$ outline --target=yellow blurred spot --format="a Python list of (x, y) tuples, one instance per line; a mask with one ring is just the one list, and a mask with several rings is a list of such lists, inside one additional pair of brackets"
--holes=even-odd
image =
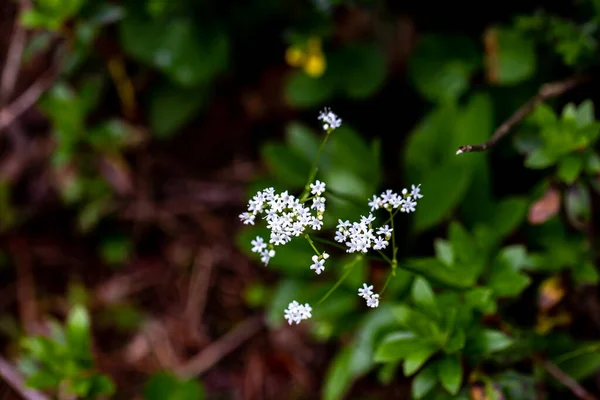
[(321, 38), (314, 36), (308, 39), (304, 46), (292, 45), (286, 50), (285, 57), (287, 64), (293, 67), (302, 67), (307, 75), (314, 78), (322, 76), (326, 68), (326, 59), (322, 49), (322, 43)]
[(288, 64), (293, 67), (300, 67), (304, 65), (306, 57), (304, 52), (300, 49), (294, 46), (287, 48), (285, 55), (285, 59)]
[(542, 313), (538, 315), (535, 331), (540, 334), (545, 334), (551, 331), (555, 327), (568, 326), (572, 321), (572, 317), (566, 310), (562, 310), (555, 315), (549, 315), (545, 313)]
[(322, 76), (325, 70), (326, 66), (326, 61), (322, 54), (310, 54), (304, 66), (304, 71), (305, 69), (306, 74), (314, 78)]
[(545, 312), (549, 310), (558, 304), (562, 300), (565, 295), (565, 289), (559, 276), (555, 276), (547, 279), (543, 281), (540, 285), (538, 289), (538, 306), (541, 312)]

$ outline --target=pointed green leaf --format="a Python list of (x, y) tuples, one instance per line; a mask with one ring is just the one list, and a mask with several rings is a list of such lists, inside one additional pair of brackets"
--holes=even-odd
[(438, 315), (439, 311), (437, 307), (435, 296), (433, 291), (431, 287), (427, 281), (420, 277), (416, 277), (413, 283), (411, 295), (414, 303), (423, 310), (434, 315)]
[(403, 371), (405, 376), (409, 376), (413, 374), (426, 363), (426, 362), (433, 354), (440, 349), (433, 344), (421, 343), (415, 347), (412, 352), (405, 357), (403, 367)]
[(418, 400), (422, 398), (433, 389), (437, 381), (435, 366), (435, 363), (427, 367), (420, 372), (413, 380), (412, 385), (412, 394), (414, 398)]
[(452, 395), (456, 395), (460, 389), (462, 382), (462, 376), (463, 374), (461, 361), (458, 355), (447, 355), (437, 363), (437, 371), (439, 379), (443, 387)]

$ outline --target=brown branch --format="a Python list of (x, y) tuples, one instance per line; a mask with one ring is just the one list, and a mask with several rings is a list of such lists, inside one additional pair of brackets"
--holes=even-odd
[(551, 375), (557, 380), (570, 390), (577, 398), (584, 400), (598, 400), (598, 398), (590, 393), (585, 389), (576, 381), (572, 377), (568, 375), (563, 371), (555, 364), (545, 359), (540, 359), (539, 361), (542, 367)]
[(251, 338), (263, 328), (264, 324), (264, 318), (261, 314), (247, 319), (235, 327), (221, 338), (208, 346), (197, 355), (176, 369), (176, 373), (182, 378), (189, 378), (201, 375), (242, 344)]
[(14, 367), (7, 361), (0, 356), (0, 377), (16, 392), (25, 400), (49, 400), (46, 396), (39, 392), (35, 390), (25, 388), (24, 381), (22, 377)]
[(51, 72), (46, 72), (37, 80), (14, 101), (10, 105), (5, 108), (0, 110), (0, 132), (7, 127), (11, 125), (14, 121), (35, 104), (43, 93), (50, 88), (55, 78), (55, 74)]
[(24, 49), (26, 38), (26, 31), (21, 25), (17, 16), (15, 19), (15, 26), (14, 30), (7, 53), (6, 60), (2, 73), (0, 84), (0, 105), (3, 105), (7, 103), (14, 90), (17, 78), (20, 70), (22, 53)]
[(481, 152), (487, 150), (496, 144), (502, 138), (517, 124), (529, 114), (541, 103), (551, 98), (559, 96), (570, 90), (576, 86), (590, 79), (582, 77), (573, 77), (562, 81), (549, 83), (542, 85), (537, 94), (526, 103), (519, 108), (503, 123), (498, 127), (489, 140), (481, 144), (460, 146), (456, 154), (460, 154), (470, 152)]

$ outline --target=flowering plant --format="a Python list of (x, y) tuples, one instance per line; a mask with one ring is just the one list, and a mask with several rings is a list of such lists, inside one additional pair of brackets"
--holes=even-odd
[[(258, 218), (264, 220), (269, 231), (268, 241), (259, 236), (252, 240), (252, 252), (258, 254), (265, 265), (276, 255), (276, 247), (286, 245), (295, 237), (303, 236), (309, 243), (314, 253), (310, 267), (318, 276), (325, 271), (325, 263), (329, 256), (327, 252), (319, 250), (315, 244), (316, 238), (311, 237), (311, 232), (321, 231), (326, 207), (326, 183), (315, 179), (318, 171), (319, 158), (331, 134), (341, 126), (342, 120), (327, 107), (318, 116), (325, 134), (311, 168), (308, 180), (301, 194), (297, 197), (287, 191), (277, 193), (272, 186), (257, 192), (249, 201), (247, 210), (238, 216), (244, 224), (254, 225)], [(334, 241), (330, 245), (338, 244), (348, 253), (357, 253), (355, 260), (358, 261), (370, 251), (375, 252), (391, 267), (389, 277), (379, 293), (373, 291), (374, 286), (365, 283), (358, 290), (358, 295), (366, 301), (367, 306), (374, 308), (379, 306), (381, 296), (390, 280), (395, 274), (398, 263), (394, 218), (398, 212), (408, 213), (416, 211), (417, 200), (423, 197), (420, 191), (420, 185), (412, 185), (411, 190), (405, 188), (398, 194), (389, 189), (379, 195), (374, 195), (368, 204), (371, 210), (370, 214), (361, 216), (359, 222), (338, 219)], [(284, 316), (290, 325), (312, 317), (312, 307), (307, 303), (303, 305), (294, 299), (284, 311)], [(384, 209), (387, 214), (384, 222), (376, 227), (375, 222), (377, 218), (372, 213)], [(338, 281), (321, 299), (319, 303), (325, 300), (337, 287), (345, 277), (344, 274)], [(391, 239), (391, 257), (383, 252), (390, 244)]]

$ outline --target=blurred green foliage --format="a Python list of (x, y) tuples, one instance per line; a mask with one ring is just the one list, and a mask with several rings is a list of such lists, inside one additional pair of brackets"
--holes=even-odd
[[(600, 369), (599, 341), (584, 341), (558, 319), (563, 290), (577, 294), (599, 282), (593, 230), (593, 197), (600, 192), (599, 124), (592, 99), (569, 103), (541, 102), (515, 130), (512, 145), (506, 139), (492, 150), (502, 157), (500, 164), (487, 153), (454, 154), (460, 145), (484, 143), (503, 120), (543, 83), (562, 79), (565, 72), (582, 76), (598, 67), (598, 1), (580, 1), (578, 19), (541, 12), (516, 17), (512, 23), (489, 27), (478, 36), (444, 32), (421, 32), (408, 61), (406, 77), (425, 109), (401, 148), (383, 151), (380, 140), (368, 140), (352, 126), (352, 115), (341, 115), (345, 124), (331, 136), (320, 159), (317, 178), (328, 184), (324, 230), (329, 233), (339, 220), (354, 220), (368, 212), (367, 199), (393, 181), (420, 184), (424, 195), (413, 218), (404, 220), (403, 258), (377, 310), (367, 311), (355, 294), (364, 281), (383, 283), (381, 266), (368, 257), (332, 256), (326, 273), (317, 279), (308, 267), (313, 251), (307, 243), (296, 239), (279, 250), (268, 266), (280, 276), (274, 286), (260, 282), (244, 291), (249, 307), (264, 307), (270, 328), (283, 325), (283, 310), (293, 299), (313, 304), (339, 282), (339, 287), (315, 309), (308, 327), (314, 340), (339, 343), (322, 385), (323, 399), (343, 399), (357, 380), (370, 376), (385, 386), (398, 379), (410, 379), (413, 399), (464, 399), (480, 388), (485, 398), (532, 399), (539, 381), (553, 382), (540, 370), (540, 356), (551, 361), (575, 380), (584, 382)], [(371, 100), (394, 74), (386, 46), (374, 36), (340, 38), (331, 10), (344, 1), (308, 3), (259, 1), (228, 8), (218, 2), (162, 1), (87, 2), (80, 0), (38, 0), (19, 16), (22, 24), (32, 31), (24, 56), (28, 62), (51, 48), (56, 37), (65, 41), (58, 52), (58, 79), (37, 104), (50, 121), (54, 142), (51, 167), (56, 188), (66, 206), (76, 210), (79, 230), (89, 232), (117, 209), (119, 198), (131, 194), (131, 176), (126, 153), (150, 139), (169, 140), (205, 110), (219, 82), (255, 62), (240, 50), (251, 44), (244, 37), (266, 21), (277, 20), (285, 29), (287, 52), (276, 57), (290, 66), (281, 89), (287, 107), (310, 112), (336, 101), (357, 104)], [(51, 337), (24, 337), (21, 367), (30, 386), (90, 398), (111, 395), (116, 389), (108, 377), (95, 372), (91, 348), (90, 317), (85, 309), (76, 305), (64, 325), (50, 323)], [(260, 156), (269, 171), (247, 187), (248, 196), (268, 186), (291, 191), (302, 190), (323, 137), (304, 122), (288, 123), (283, 141), (269, 140), (260, 144)], [(204, 399), (204, 389), (199, 382), (181, 380), (167, 372), (151, 376), (144, 389), (144, 399)], [(135, 250), (131, 237), (115, 235), (99, 239), (96, 249), (106, 265), (124, 265)], [(128, 332), (141, 320), (139, 309), (129, 304), (116, 304), (98, 314), (98, 322)], [(24, 218), (13, 201), (10, 184), (0, 180), (0, 233), (14, 227)], [(535, 174), (535, 186), (517, 190), (500, 189), (498, 168)], [(265, 231), (252, 226), (239, 232), (236, 243), (250, 257), (250, 240)], [(398, 171), (385, 171), (381, 165), (384, 154), (395, 153), (401, 161)], [(521, 304), (531, 323), (514, 317), (514, 308)], [(412, 244), (435, 237), (431, 244), (413, 251)], [(377, 8), (363, 2), (352, 2), (378, 16)], [(97, 45), (108, 37), (114, 42), (109, 51)], [(511, 164), (516, 150), (523, 158), (517, 169)]]

